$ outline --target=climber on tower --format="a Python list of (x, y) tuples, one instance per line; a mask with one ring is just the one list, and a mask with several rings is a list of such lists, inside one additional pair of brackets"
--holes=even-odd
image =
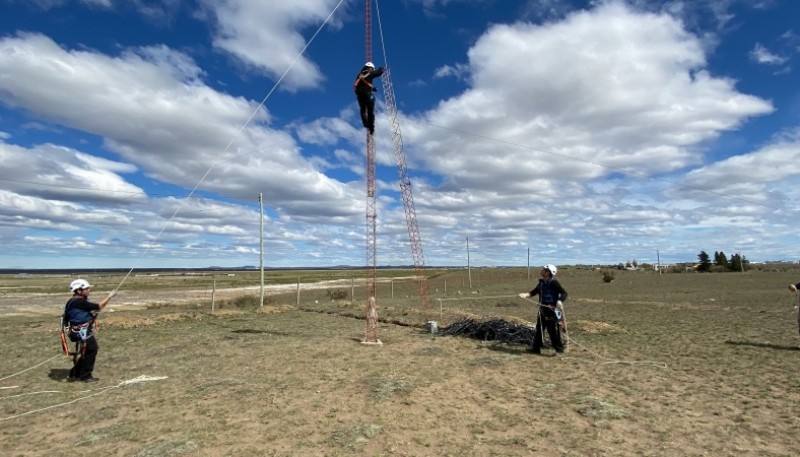
[(378, 89), (372, 85), (373, 79), (381, 76), (384, 72), (384, 68), (380, 66), (377, 70), (372, 62), (367, 62), (358, 75), (353, 86), (359, 106), (362, 123), (364, 127), (368, 129), (370, 134), (374, 134), (375, 102), (374, 92)]

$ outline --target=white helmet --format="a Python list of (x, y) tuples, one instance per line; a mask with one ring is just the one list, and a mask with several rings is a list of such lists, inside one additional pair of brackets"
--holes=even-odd
[(375, 69), (375, 65), (371, 62), (366, 62), (364, 66), (370, 68), (374, 70)]
[(69, 287), (70, 289), (73, 293), (80, 290), (85, 289), (91, 288), (92, 287), (89, 283), (89, 282), (83, 279), (76, 279), (71, 282)]
[(551, 264), (546, 264), (548, 265), (544, 265), (543, 268), (549, 271), (550, 271), (553, 276), (556, 276), (557, 272), (557, 268), (555, 265)]

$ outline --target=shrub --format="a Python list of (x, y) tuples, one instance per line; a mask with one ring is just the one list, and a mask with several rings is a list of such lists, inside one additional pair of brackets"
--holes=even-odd
[[(251, 295), (243, 295), (224, 302), (220, 304), (220, 307), (253, 308), (259, 307), (259, 296)], [(264, 305), (271, 304), (271, 298), (264, 296)]]
[(612, 282), (614, 280), (615, 276), (614, 271), (607, 269), (606, 269), (602, 271), (602, 278), (603, 282), (608, 283)]
[(335, 289), (334, 290), (328, 289), (326, 292), (326, 296), (333, 300), (339, 300), (346, 299), (347, 297), (347, 290)]

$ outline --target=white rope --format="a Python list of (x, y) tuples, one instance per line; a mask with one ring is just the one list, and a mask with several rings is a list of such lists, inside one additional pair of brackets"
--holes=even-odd
[[(230, 150), (232, 146), (244, 130), (252, 121), (289, 72), (327, 24), (336, 11), (342, 4), (345, 0), (340, 0), (324, 21), (276, 82), (271, 89), (233, 136), (219, 156), (221, 157)], [(212, 171), (221, 160), (221, 159), (211, 165), (191, 191), (184, 199), (182, 205), (178, 206), (173, 214), (164, 224), (160, 230), (146, 249), (138, 258), (139, 260), (148, 253), (154, 244), (162, 235), (170, 223), (176, 218), (186, 201), (191, 198)], [(13, 377), (38, 367), (58, 357), (55, 356), (38, 364), (19, 372), (0, 379), (0, 381)], [(127, 273), (118, 284), (113, 293), (118, 291), (137, 266), (133, 266)], [(164, 378), (142, 379), (139, 378), (125, 381), (119, 385), (126, 385), (131, 383), (162, 379)], [(0, 421), (11, 419), (11, 418), (0, 419)], [(31, 412), (21, 414), (23, 415), (30, 414)], [(52, 408), (48, 407), (41, 410)], [(91, 396), (81, 398), (90, 398)], [(20, 417), (21, 415), (11, 417)]]
[(587, 352), (597, 358), (604, 361), (600, 365), (620, 364), (635, 365), (648, 365), (655, 366), (663, 368), (669, 368), (665, 362), (644, 360), (645, 361), (631, 361), (616, 359), (610, 359), (602, 356), (592, 351), (585, 346), (579, 343), (570, 337), (570, 342), (580, 347)]
[[(610, 359), (602, 356), (592, 351), (585, 346), (577, 342), (571, 335), (567, 335), (568, 344), (574, 344), (580, 347), (587, 352), (597, 358), (604, 361), (601, 365), (616, 364), (641, 365), (650, 365), (667, 368), (667, 364), (665, 362), (644, 360), (646, 361), (629, 361), (617, 359)], [(520, 297), (517, 294), (517, 297), (529, 302), (533, 300)], [(539, 304), (537, 306), (551, 308), (547, 305)], [(540, 331), (543, 338), (544, 336), (544, 328)], [(567, 356), (561, 356), (565, 358)]]
[(0, 400), (2, 400), (20, 397), (34, 395), (46, 393), (66, 393), (63, 391), (35, 391), (37, 392), (32, 392), (19, 394), (10, 396), (2, 397), (0, 397)]
[(476, 297), (468, 296), (452, 298), (439, 298), (438, 301), (457, 301), (466, 300), (487, 299), (508, 298), (515, 297), (519, 298), (517, 294), (513, 295), (489, 296), (474, 296)]
[[(340, 0), (324, 21), (286, 69), (267, 94), (233, 136), (224, 149), (219, 155), (220, 159), (211, 165), (192, 190), (183, 201), (184, 205), (188, 199), (192, 197), (199, 187), (205, 180), (214, 168), (222, 161), (222, 157), (227, 153), (244, 130), (252, 121), (267, 101), (305, 52), (344, 1)], [(168, 221), (162, 227), (151, 243), (148, 243), (148, 247), (139, 259), (146, 255), (154, 244), (161, 236), (168, 226), (178, 214), (182, 208), (180, 204)], [(117, 291), (127, 279), (136, 267), (132, 267), (114, 290)]]
[(57, 404), (7, 417), (4, 418), (0, 418), (0, 422), (14, 419), (55, 408), (67, 405), (99, 395), (113, 389), (124, 386), (143, 382), (167, 379), (167, 376), (155, 377), (151, 377), (143, 375), (129, 380), (122, 381), (116, 385), (105, 387), (90, 395), (83, 396), (70, 401)]
[(38, 367), (54, 359), (63, 356), (60, 354), (55, 356), (54, 356), (46, 360), (19, 372), (2, 378), (0, 378), (0, 381), (2, 381), (26, 372)]

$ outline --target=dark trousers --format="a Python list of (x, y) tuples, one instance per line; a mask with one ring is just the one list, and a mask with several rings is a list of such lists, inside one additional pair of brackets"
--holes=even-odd
[(363, 126), (371, 131), (374, 131), (374, 121), (375, 99), (373, 93), (365, 93), (359, 92), (356, 94), (360, 110), (360, 114)]
[(562, 353), (564, 349), (563, 343), (561, 337), (561, 331), (559, 321), (554, 310), (544, 307), (540, 307), (539, 315), (534, 335), (534, 339), (532, 349), (535, 351), (540, 351), (543, 344), (543, 328), (547, 330), (553, 348), (557, 353)]
[(69, 374), (70, 378), (75, 378), (82, 379), (92, 377), (96, 358), (99, 348), (98, 344), (94, 335), (92, 335), (82, 343), (84, 346), (83, 354), (76, 355), (74, 361), (74, 365)]

